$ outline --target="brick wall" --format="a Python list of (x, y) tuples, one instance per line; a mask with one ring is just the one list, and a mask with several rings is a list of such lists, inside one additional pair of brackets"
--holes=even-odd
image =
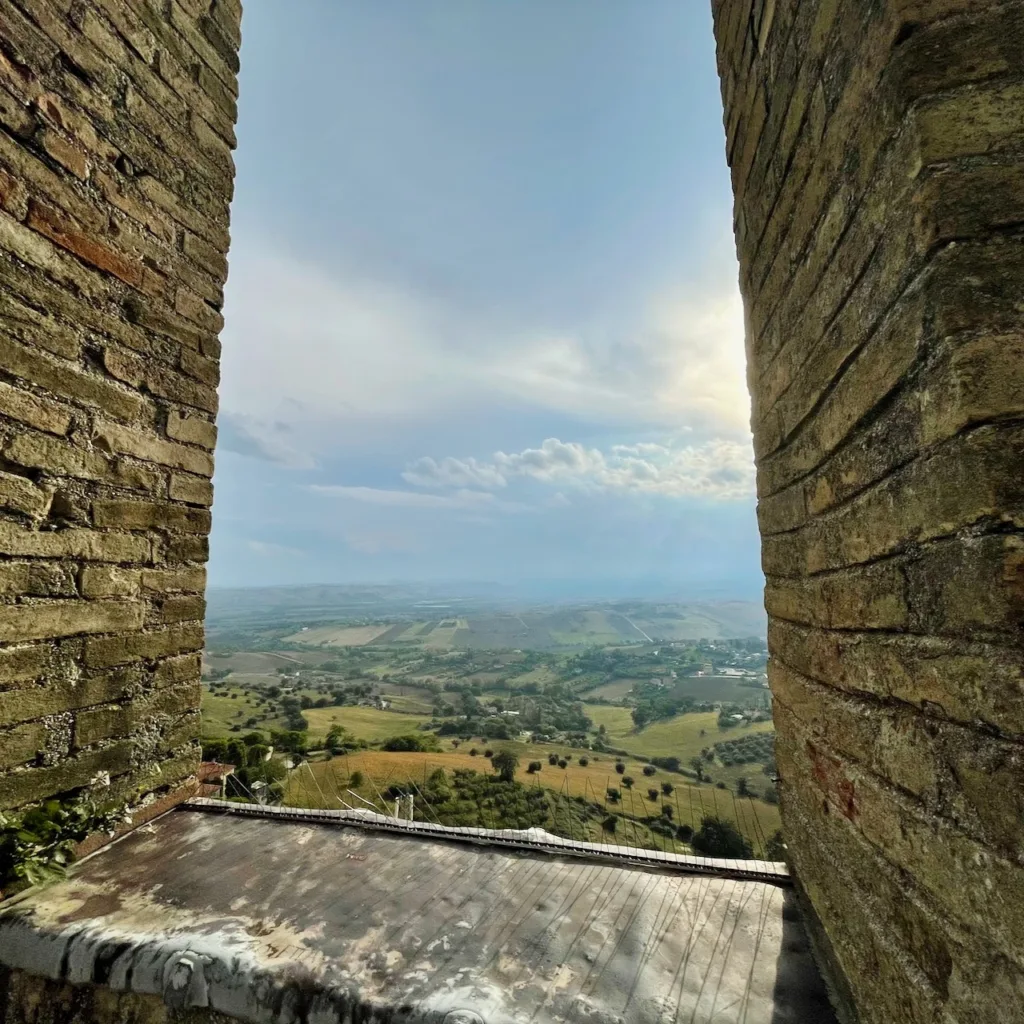
[(238, 0), (1, 0), (0, 5), (0, 810), (80, 787), (102, 772), (111, 776), (110, 794), (134, 799), (176, 786), (194, 773), (199, 757), (199, 674), (217, 401), (220, 313), (226, 266), (240, 12)]
[(1024, 3), (973, 0), (714, 0), (714, 12), (744, 299), (775, 709), (784, 824), (796, 870), (865, 1022), (974, 1022), (1016, 1019), (1024, 984), (1024, 255)]

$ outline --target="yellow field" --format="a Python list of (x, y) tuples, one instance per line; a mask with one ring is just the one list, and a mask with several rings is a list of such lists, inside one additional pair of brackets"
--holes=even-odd
[(334, 706), (302, 711), (309, 723), (309, 735), (311, 740), (322, 740), (334, 724), (350, 731), (356, 737), (372, 742), (417, 732), (420, 725), (431, 720), (431, 715), (402, 713), (361, 706)]
[[(573, 760), (565, 770), (547, 765), (546, 753), (557, 748), (534, 745), (500, 743), (494, 749), (513, 749), (521, 759), (517, 779), (525, 785), (551, 789), (554, 800), (580, 795), (589, 801), (605, 804), (607, 787), (619, 788), (623, 795), (620, 804), (607, 803), (608, 809), (639, 818), (659, 814), (662, 801), (672, 806), (676, 823), (699, 827), (703, 815), (713, 814), (735, 821), (756, 848), (781, 825), (777, 807), (758, 801), (734, 799), (730, 793), (707, 786), (694, 785), (678, 775), (659, 771), (652, 777), (643, 776), (639, 764), (627, 763), (627, 774), (636, 779), (632, 792), (624, 789), (614, 769), (614, 759), (602, 754), (599, 761), (582, 768)], [(345, 794), (352, 773), (360, 770), (365, 780), (355, 791), (378, 806), (382, 806), (381, 794), (393, 783), (411, 781), (420, 786), (438, 766), (450, 772), (459, 767), (491, 774), (491, 765), (483, 755), (483, 744), (477, 745), (480, 755), (472, 757), (465, 743), (456, 752), (430, 753), (365, 751), (309, 765), (316, 783), (305, 768), (291, 774), (285, 802), (308, 806), (340, 807), (339, 796), (349, 803), (358, 804)], [(660, 788), (661, 781), (670, 781), (675, 788), (671, 796), (652, 803), (647, 794), (648, 787)], [(533, 776), (525, 771), (530, 760), (542, 760), (543, 768)]]
[(586, 704), (584, 710), (597, 726), (605, 724), (608, 738), (608, 745), (642, 754), (649, 757), (676, 756), (685, 765), (689, 759), (699, 754), (702, 748), (711, 746), (716, 742), (752, 733), (772, 732), (774, 728), (772, 722), (761, 722), (724, 730), (718, 728), (716, 712), (686, 714), (652, 723), (640, 732), (634, 732), (630, 709), (609, 706)]
[(317, 627), (294, 633), (284, 639), (291, 642), (313, 645), (325, 644), (329, 646), (361, 646), (367, 644), (388, 630), (390, 626), (383, 624), (364, 626), (331, 626)]

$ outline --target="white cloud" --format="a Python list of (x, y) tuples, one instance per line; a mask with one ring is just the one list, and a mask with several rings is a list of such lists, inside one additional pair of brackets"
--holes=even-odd
[[(233, 248), (224, 348), (222, 396), (225, 420), (239, 428), (221, 442), (265, 459), (307, 468), (341, 446), (358, 449), (361, 437), (388, 431), (414, 432), (420, 424), (454, 415), (486, 416), (499, 409), (565, 416), (608, 430), (647, 432), (651, 430), (744, 440), (748, 436), (749, 404), (744, 378), (742, 306), (733, 277), (711, 289), (682, 288), (655, 293), (614, 329), (585, 323), (553, 330), (547, 324), (516, 325), (406, 287), (339, 274), (290, 256), (257, 237)], [(407, 468), (407, 481), (419, 486), (494, 487), (479, 466), (424, 462)]]
[[(706, 497), (719, 500), (746, 499), (754, 494), (755, 473), (750, 445), (727, 439), (715, 439), (704, 443), (679, 446), (648, 443), (614, 446), (607, 452), (550, 437), (538, 447), (514, 453), (496, 452), (491, 463), (449, 457), (443, 460), (448, 478), (458, 481), (474, 473), (478, 480), (493, 480), (491, 487), (504, 487), (515, 477), (526, 477), (547, 483), (617, 493), (654, 494), (675, 497)], [(443, 486), (438, 475), (429, 478), (429, 486)], [(437, 501), (438, 495), (421, 494), (422, 498)], [(416, 483), (416, 474), (407, 474), (406, 479)], [(565, 496), (560, 493), (556, 496), (566, 502)]]
[(492, 488), (505, 486), (505, 479), (496, 468), (479, 462), (472, 458), (461, 460), (449, 457), (437, 461), (429, 457), (423, 457), (410, 465), (402, 475), (403, 479), (416, 486), (429, 487), (459, 487)]
[(411, 491), (375, 488), (363, 486), (321, 485), (311, 485), (310, 490), (326, 496), (345, 499), (361, 503), (391, 507), (453, 509), (478, 509), (496, 506), (496, 501), (493, 494), (479, 491), (460, 490), (451, 495), (442, 495)]

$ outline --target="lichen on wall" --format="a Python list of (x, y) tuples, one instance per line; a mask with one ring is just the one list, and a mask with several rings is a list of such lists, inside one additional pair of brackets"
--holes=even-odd
[(221, 327), (233, 166), (239, 0), (9, 0), (0, 6), (0, 811), (85, 787), (110, 803), (147, 800), (193, 776), (199, 760), (199, 687)]
[(713, 0), (745, 308), (774, 707), (785, 835), (797, 874), (864, 1021), (1002, 1021), (1024, 985), (1024, 481), (1024, 116), (1024, 3), (989, 0)]

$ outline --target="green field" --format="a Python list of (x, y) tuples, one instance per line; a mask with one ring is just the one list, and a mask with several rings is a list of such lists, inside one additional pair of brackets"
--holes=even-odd
[[(603, 705), (585, 704), (584, 709), (596, 726), (605, 725), (609, 745), (649, 757), (676, 756), (685, 765), (690, 758), (699, 754), (702, 748), (711, 746), (716, 742), (749, 733), (771, 732), (775, 728), (771, 722), (761, 722), (724, 730), (718, 728), (716, 712), (690, 713), (655, 722), (639, 732), (634, 731), (630, 709)], [(748, 774), (753, 774), (757, 769), (751, 766)]]
[[(204, 688), (202, 694), (201, 705), (203, 738), (229, 738), (233, 726), (239, 726), (241, 731), (281, 729), (285, 728), (284, 720), (275, 714), (265, 719), (266, 711), (256, 705), (255, 695), (244, 696), (239, 689), (237, 698), (212, 694)], [(255, 726), (246, 726), (245, 722), (254, 717), (260, 720)]]
[(589, 698), (598, 698), (606, 700), (619, 701), (626, 697), (633, 690), (636, 680), (618, 680), (614, 682), (604, 684), (588, 691), (585, 696)]
[(352, 733), (357, 738), (373, 742), (416, 732), (422, 724), (431, 721), (431, 716), (424, 714), (409, 714), (361, 706), (336, 706), (324, 708), (304, 710), (303, 714), (309, 722), (309, 735), (312, 740), (323, 739), (333, 725), (338, 725)]

